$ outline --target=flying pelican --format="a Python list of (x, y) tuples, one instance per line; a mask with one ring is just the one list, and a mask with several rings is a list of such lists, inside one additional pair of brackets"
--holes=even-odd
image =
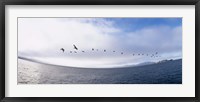
[(73, 44), (74, 48), (74, 49), (78, 50), (78, 48), (74, 45)]
[(63, 51), (63, 54), (65, 50), (64, 49), (64, 48), (59, 49)]

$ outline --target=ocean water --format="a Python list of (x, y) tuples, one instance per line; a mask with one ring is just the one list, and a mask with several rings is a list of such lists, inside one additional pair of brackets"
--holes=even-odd
[(149, 65), (133, 67), (119, 68), (110, 68), (102, 69), (98, 68), (93, 69), (89, 68), (77, 68), (58, 66), (43, 64), (25, 60), (21, 59), (18, 59), (18, 84), (182, 84), (182, 59), (170, 61)]

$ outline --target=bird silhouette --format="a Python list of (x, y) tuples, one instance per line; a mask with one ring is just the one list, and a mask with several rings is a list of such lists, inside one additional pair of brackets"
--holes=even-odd
[(123, 52), (120, 53), (123, 54)]
[(64, 49), (64, 48), (59, 49), (63, 51), (63, 54), (65, 50)]
[(81, 51), (84, 52), (86, 51)]
[(92, 48), (92, 51), (94, 51), (94, 48)]
[(113, 52), (115, 52), (114, 50)]
[(78, 50), (78, 48), (74, 45), (73, 44), (74, 48), (74, 49)]
[(106, 50), (103, 51), (106, 52)]

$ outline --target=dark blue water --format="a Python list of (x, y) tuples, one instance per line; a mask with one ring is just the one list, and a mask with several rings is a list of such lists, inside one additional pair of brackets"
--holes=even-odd
[[(119, 68), (99, 69), (79, 68), (73, 68), (57, 66), (41, 64), (33, 62), (28, 62), (37, 64), (37, 70), (28, 74), (24, 76), (18, 72), (18, 83), (35, 84), (182, 84), (182, 61), (181, 59), (179, 60), (175, 60), (149, 65), (135, 67)], [(24, 65), (22, 65), (26, 67), (26, 71), (27, 70), (33, 66)], [(38, 76), (32, 77), (31, 73), (35, 73), (33, 72), (37, 73)], [(24, 80), (20, 80), (19, 82), (19, 75), (21, 79), (26, 79)]]

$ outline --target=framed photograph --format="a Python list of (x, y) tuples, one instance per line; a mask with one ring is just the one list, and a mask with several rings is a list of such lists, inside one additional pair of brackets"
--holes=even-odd
[(199, 71), (198, 58), (199, 29), (200, 19), (199, 21), (200, 4), (199, 0), (174, 0), (160, 1), (156, 0), (114, 1), (87, 0), (83, 1), (63, 1), (47, 0), (35, 1), (12, 0), (10, 1), (1, 1), (2, 10), (1, 11), (1, 60), (1, 100), (6, 102), (37, 101), (45, 102), (52, 101), (116, 101), (121, 102), (166, 101), (175, 102), (173, 101), (188, 102), (199, 101)]

